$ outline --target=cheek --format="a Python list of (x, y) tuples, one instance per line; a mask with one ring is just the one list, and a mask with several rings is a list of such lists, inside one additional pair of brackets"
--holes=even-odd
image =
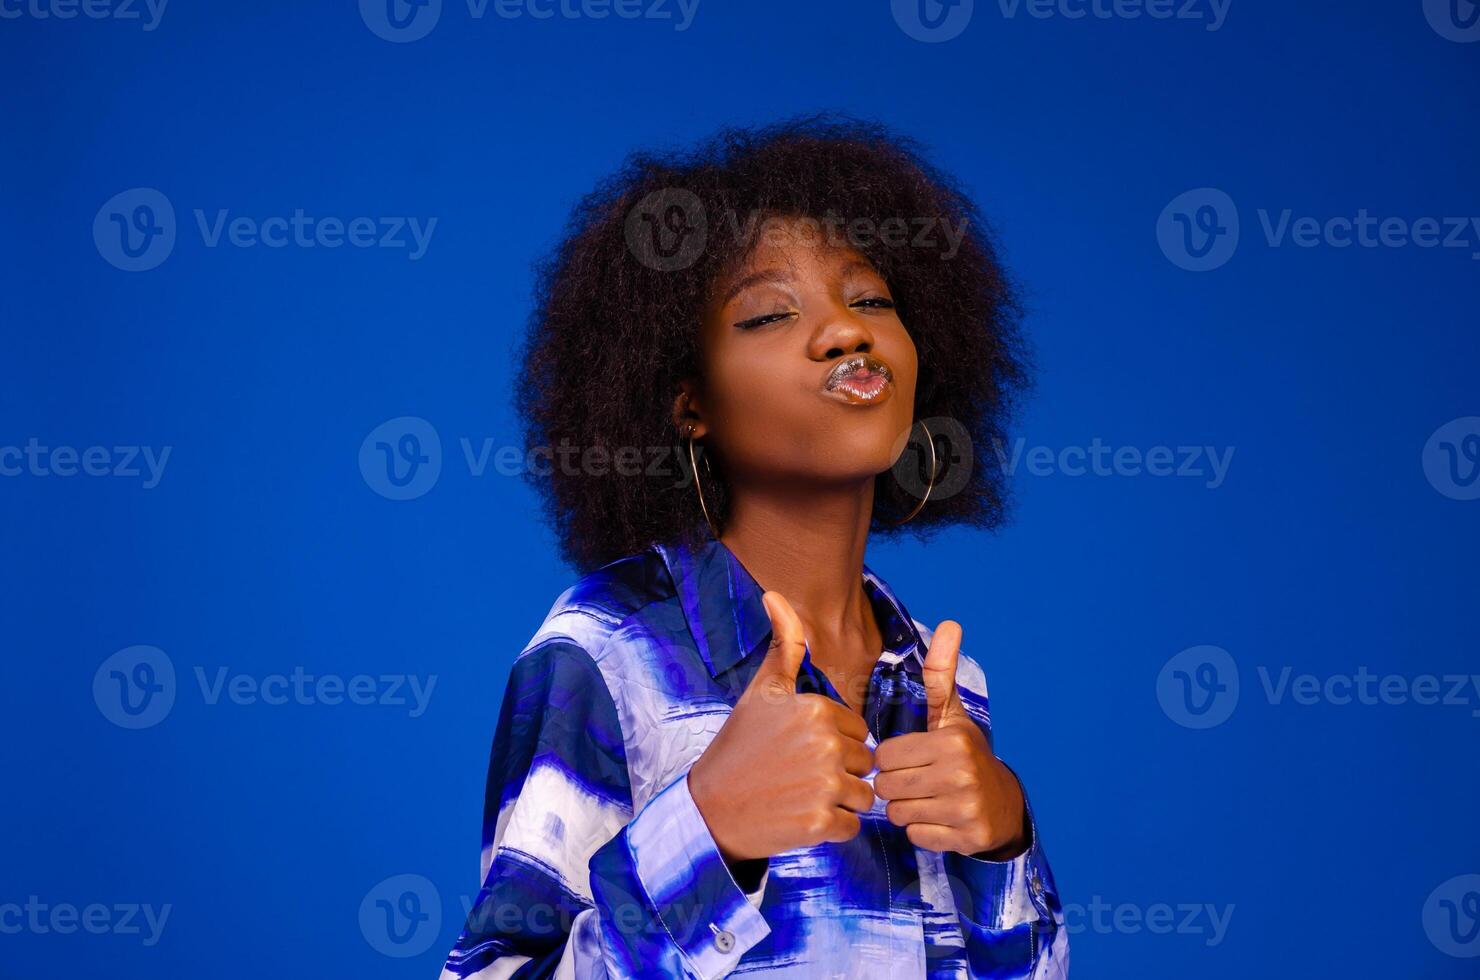
[(707, 389), (711, 421), (723, 443), (735, 452), (746, 452), (769, 441), (774, 445), (784, 432), (795, 430), (807, 410), (805, 380), (798, 377), (796, 364), (781, 364), (763, 356), (752, 356), (747, 359), (736, 358), (713, 366), (709, 375)]
[(917, 383), (919, 370), (918, 353), (907, 332), (901, 326), (900, 331), (900, 339), (895, 357), (891, 362), (896, 367), (896, 379), (901, 382), (901, 393), (909, 393), (913, 402), (913, 394)]

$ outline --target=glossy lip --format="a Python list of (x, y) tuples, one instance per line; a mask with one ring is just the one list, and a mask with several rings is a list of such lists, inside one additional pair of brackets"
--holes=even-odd
[[(840, 398), (851, 404), (872, 404), (882, 401), (892, 393), (894, 386), (893, 372), (887, 363), (870, 353), (854, 354), (843, 359), (833, 366), (824, 377), (822, 392)], [(845, 383), (847, 376), (861, 369), (884, 376), (885, 383), (878, 393), (871, 396), (863, 396), (849, 389)]]

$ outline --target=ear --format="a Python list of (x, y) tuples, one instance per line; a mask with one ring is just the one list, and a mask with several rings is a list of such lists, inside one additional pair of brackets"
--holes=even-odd
[(697, 383), (692, 379), (684, 379), (679, 382), (672, 407), (672, 419), (675, 427), (681, 438), (689, 425), (693, 427), (693, 439), (702, 438), (707, 431)]

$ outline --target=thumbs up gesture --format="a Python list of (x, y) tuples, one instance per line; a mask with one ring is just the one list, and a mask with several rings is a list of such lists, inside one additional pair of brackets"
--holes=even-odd
[(795, 848), (848, 840), (861, 829), (858, 814), (870, 811), (874, 802), (874, 790), (861, 778), (873, 768), (872, 754), (866, 746), (868, 731), (862, 718), (829, 697), (794, 690), (804, 651), (803, 625), (793, 608), (778, 592), (770, 591), (761, 598), (772, 623), (772, 640), (765, 658), (724, 725), (688, 772), (689, 790), (726, 861), (766, 858)]
[(962, 630), (958, 623), (946, 619), (936, 628), (924, 662), (923, 677), (927, 701), (927, 730), (890, 737), (879, 744), (874, 755), (879, 771), (873, 784), (878, 797), (887, 801), (886, 812), (891, 822), (906, 829), (907, 838), (918, 847), (935, 851), (950, 851), (995, 860), (1015, 856), (1027, 844), (1022, 791), (1015, 777), (995, 756), (981, 728), (967, 715), (955, 686)]

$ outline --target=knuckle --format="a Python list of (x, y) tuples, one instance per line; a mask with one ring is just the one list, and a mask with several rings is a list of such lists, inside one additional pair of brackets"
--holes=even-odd
[(836, 799), (841, 797), (846, 789), (841, 773), (834, 770), (830, 770), (825, 773), (820, 782), (820, 788), (827, 799)]
[(856, 836), (861, 828), (860, 818), (856, 814), (840, 812), (833, 822), (833, 827), (828, 839), (834, 842), (841, 842), (849, 840)]
[(801, 830), (805, 840), (809, 844), (817, 843), (825, 839), (831, 821), (830, 814), (824, 810), (814, 810), (803, 819), (801, 826)]
[(814, 762), (825, 763), (829, 761), (832, 747), (830, 734), (824, 729), (812, 724), (807, 724), (801, 742), (809, 756)]

